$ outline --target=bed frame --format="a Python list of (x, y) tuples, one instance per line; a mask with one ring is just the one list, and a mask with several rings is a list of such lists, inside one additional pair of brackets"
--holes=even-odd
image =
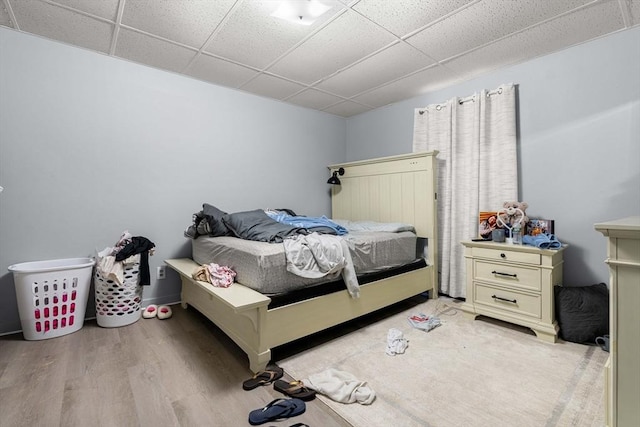
[(345, 290), (270, 309), (270, 298), (238, 283), (228, 288), (217, 288), (206, 282), (194, 280), (190, 275), (199, 265), (190, 259), (171, 259), (164, 262), (179, 273), (182, 281), (181, 303), (183, 307), (192, 306), (208, 318), (235, 342), (248, 356), (250, 369), (254, 372), (263, 371), (271, 359), (271, 348), (284, 344), (358, 317), (427, 291), (437, 298), (437, 256), (435, 164), (436, 152), (423, 152), (333, 165), (329, 166), (330, 172), (344, 168), (345, 173), (339, 177), (342, 185), (332, 187), (332, 218), (410, 223), (414, 225), (418, 236), (428, 240), (426, 254), (427, 266), (416, 270), (362, 285), (360, 298), (354, 299)]

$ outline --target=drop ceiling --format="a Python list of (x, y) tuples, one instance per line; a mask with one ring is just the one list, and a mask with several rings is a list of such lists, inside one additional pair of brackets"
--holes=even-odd
[(0, 0), (0, 25), (86, 49), (219, 85), (346, 117), (361, 113), (472, 78), (486, 72), (554, 52), (640, 24), (640, 0), (322, 0), (333, 8), (310, 26), (297, 25), (269, 16), (280, 4), (275, 0)]

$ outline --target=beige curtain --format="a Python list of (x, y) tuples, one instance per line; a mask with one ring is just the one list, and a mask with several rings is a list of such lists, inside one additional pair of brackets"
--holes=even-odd
[(478, 237), (479, 211), (497, 211), (505, 201), (517, 201), (518, 182), (516, 144), (516, 87), (512, 84), (505, 84), (492, 91), (483, 90), (465, 98), (454, 98), (442, 104), (435, 104), (415, 110), (413, 152), (438, 150), (438, 215), (440, 292), (455, 297), (466, 297), (465, 286), (465, 266), (461, 241)]

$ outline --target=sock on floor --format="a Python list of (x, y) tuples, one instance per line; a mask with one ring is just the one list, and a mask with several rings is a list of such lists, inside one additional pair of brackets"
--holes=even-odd
[(404, 339), (403, 334), (399, 329), (392, 328), (388, 331), (387, 340), (386, 354), (391, 356), (404, 353), (408, 345), (408, 340)]

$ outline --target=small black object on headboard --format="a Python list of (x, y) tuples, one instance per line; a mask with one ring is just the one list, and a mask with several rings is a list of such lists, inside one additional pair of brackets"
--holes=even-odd
[(341, 182), (337, 175), (343, 176), (345, 172), (344, 168), (340, 167), (339, 169), (333, 172), (332, 176), (328, 179), (327, 184), (337, 185), (341, 185)]

